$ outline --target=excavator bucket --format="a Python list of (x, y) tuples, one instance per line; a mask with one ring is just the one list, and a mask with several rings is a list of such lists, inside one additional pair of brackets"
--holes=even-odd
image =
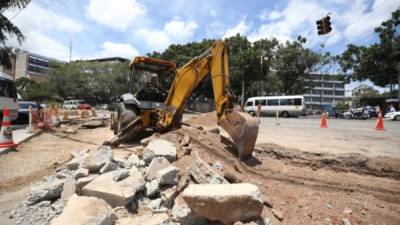
[(233, 140), (238, 149), (238, 155), (240, 159), (245, 159), (250, 157), (254, 149), (258, 133), (258, 120), (246, 113), (239, 112), (235, 111), (230, 111), (225, 113), (225, 117), (219, 121), (220, 126), (228, 133)]

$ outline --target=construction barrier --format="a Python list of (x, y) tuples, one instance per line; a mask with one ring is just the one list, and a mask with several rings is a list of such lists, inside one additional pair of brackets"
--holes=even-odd
[(3, 118), (1, 126), (0, 135), (0, 148), (14, 148), (18, 145), (14, 143), (13, 139), (12, 130), (11, 126), (10, 113), (8, 108), (4, 107), (3, 110)]
[(323, 111), (321, 118), (321, 122), (320, 127), (323, 128), (328, 128), (327, 123), (326, 113), (324, 112)]
[(384, 131), (385, 130), (384, 127), (382, 115), (381, 111), (379, 111), (379, 112), (376, 124), (376, 130)]

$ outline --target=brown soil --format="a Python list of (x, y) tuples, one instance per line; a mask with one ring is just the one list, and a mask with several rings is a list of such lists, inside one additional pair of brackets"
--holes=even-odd
[[(400, 201), (399, 160), (390, 158), (369, 158), (358, 155), (335, 155), (312, 153), (308, 153), (271, 144), (258, 145), (254, 152), (255, 157), (243, 162), (237, 159), (235, 147), (231, 141), (219, 135), (203, 130), (184, 127), (184, 128), (161, 135), (162, 138), (175, 142), (178, 147), (185, 134), (190, 135), (192, 152), (197, 152), (202, 159), (210, 164), (219, 161), (223, 166), (221, 174), (239, 181), (253, 183), (259, 186), (266, 201), (263, 215), (271, 218), (274, 224), (306, 225), (315, 224), (326, 224), (326, 218), (330, 219), (334, 225), (342, 224), (342, 218), (348, 218), (353, 225), (370, 224), (377, 224), (395, 225), (400, 224)], [(94, 149), (105, 140), (111, 138), (112, 134), (108, 127), (89, 130), (79, 130), (79, 134), (67, 135), (59, 133), (45, 133), (20, 146), (19, 151), (0, 156), (0, 224), (5, 224), (6, 219), (14, 204), (21, 199), (31, 183), (39, 181), (44, 176), (54, 173), (56, 168), (68, 160), (70, 152), (84, 148)], [(185, 173), (192, 162), (192, 157), (178, 150), (178, 161), (173, 163)], [(188, 120), (196, 123), (204, 128), (216, 125), (212, 119), (217, 117), (211, 113), (206, 121), (202, 118), (192, 118)], [(272, 208), (280, 210), (284, 217), (283, 221), (277, 220), (272, 214)], [(116, 154), (122, 154), (133, 149), (129, 144), (116, 149)], [(343, 212), (345, 208), (351, 209), (351, 213), (347, 214)]]
[[(353, 225), (362, 224), (400, 224), (400, 183), (399, 179), (400, 159), (382, 158), (369, 158), (358, 155), (344, 155), (312, 154), (292, 149), (285, 149), (281, 146), (271, 145), (261, 145), (256, 147), (255, 157), (244, 162), (237, 159), (233, 143), (221, 136), (207, 131), (190, 128), (184, 128), (161, 136), (178, 144), (185, 134), (191, 136), (191, 148), (199, 154), (203, 160), (211, 165), (217, 161), (223, 164), (223, 168), (221, 174), (233, 176), (239, 181), (257, 184), (260, 188), (264, 197), (270, 206), (283, 212), (284, 220), (279, 222), (272, 214), (270, 209), (264, 210), (263, 214), (273, 219), (273, 224), (325, 224), (327, 217), (331, 220), (333, 224), (342, 224), (342, 218), (348, 218)], [(174, 164), (186, 172), (192, 157), (184, 156)], [(346, 207), (352, 211), (349, 215), (343, 212)], [(378, 175), (383, 177), (372, 176)]]

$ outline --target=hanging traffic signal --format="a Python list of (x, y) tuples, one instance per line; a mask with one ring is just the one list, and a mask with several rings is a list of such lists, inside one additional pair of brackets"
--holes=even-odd
[(318, 31), (318, 35), (323, 35), (324, 33), (324, 31), (322, 19), (321, 20), (317, 20), (316, 22)]
[(328, 33), (331, 32), (332, 29), (330, 20), (330, 16), (326, 16), (321, 19), (316, 21), (318, 31), (318, 35), (323, 35)]
[(331, 32), (332, 29), (330, 20), (330, 16), (326, 16), (324, 19), (325, 25), (325, 29), (326, 33), (327, 33)]

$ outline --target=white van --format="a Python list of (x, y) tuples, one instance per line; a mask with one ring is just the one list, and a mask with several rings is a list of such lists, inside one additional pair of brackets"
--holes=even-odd
[(85, 103), (84, 100), (68, 100), (64, 101), (62, 106), (64, 107), (62, 108), (71, 109), (75, 109), (77, 108), (79, 104), (83, 104)]
[(6, 107), (10, 110), (10, 117), (11, 121), (17, 119), (18, 115), (18, 98), (15, 83), (13, 79), (8, 75), (0, 72), (0, 118), (2, 122), (3, 108)]
[(254, 116), (256, 115), (258, 105), (260, 105), (261, 109), (260, 111), (261, 115), (275, 115), (277, 111), (280, 116), (286, 117), (293, 116), (297, 116), (304, 115), (305, 111), (304, 96), (298, 95), (294, 95), (292, 96), (270, 96), (252, 97), (247, 100), (245, 105), (244, 110)]

